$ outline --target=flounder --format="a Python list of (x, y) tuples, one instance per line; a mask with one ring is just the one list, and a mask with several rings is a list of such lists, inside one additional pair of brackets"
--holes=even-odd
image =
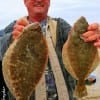
[(98, 57), (98, 53), (97, 48), (93, 46), (93, 42), (83, 42), (85, 41), (81, 38), (80, 38), (82, 34), (86, 32), (87, 31), (88, 23), (85, 18), (86, 17), (81, 16), (75, 23), (72, 28), (69, 34), (68, 40), (66, 42), (63, 47), (62, 54), (63, 62), (65, 66), (66, 70), (68, 70), (69, 73), (77, 80), (78, 80), (77, 83), (75, 90), (75, 95), (79, 98), (80, 98), (87, 95), (87, 92), (85, 84), (85, 80), (90, 73), (97, 67), (98, 61), (99, 60)]
[(47, 64), (48, 56), (48, 48), (46, 40), (42, 33), (40, 25), (38, 23), (34, 23), (27, 26), (19, 37), (19, 38), (13, 41), (13, 42), (7, 50), (3, 58), (2, 66), (4, 67), (2, 68), (4, 79), (9, 89), (13, 95), (16, 99), (17, 100), (29, 100), (29, 98), (32, 93), (35, 89), (35, 88), (39, 81), (42, 76), (43, 73)]

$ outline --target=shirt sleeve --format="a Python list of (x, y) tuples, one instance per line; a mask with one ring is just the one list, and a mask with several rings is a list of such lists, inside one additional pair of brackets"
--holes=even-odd
[(12, 38), (12, 35), (11, 34), (13, 30), (13, 27), (15, 23), (15, 21), (11, 23), (8, 25), (8, 26), (1, 30), (0, 31), (0, 61), (2, 61), (2, 59), (4, 55), (4, 54), (9, 46), (11, 42)]
[(4, 54), (6, 51), (10, 43), (11, 34), (5, 34), (1, 36), (0, 37), (0, 61), (2, 61), (2, 59), (4, 55)]

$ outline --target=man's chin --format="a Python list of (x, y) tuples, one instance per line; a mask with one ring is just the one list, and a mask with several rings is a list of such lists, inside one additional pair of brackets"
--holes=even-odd
[(35, 10), (35, 14), (43, 14), (45, 13), (41, 10), (37, 10), (36, 12)]

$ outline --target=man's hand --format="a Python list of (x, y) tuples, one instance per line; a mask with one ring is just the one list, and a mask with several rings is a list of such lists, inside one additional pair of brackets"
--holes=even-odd
[(89, 42), (94, 41), (94, 46), (99, 47), (100, 47), (100, 25), (98, 23), (94, 23), (88, 26), (88, 31), (82, 34), (82, 38), (85, 42)]
[(18, 20), (17, 20), (13, 28), (14, 28), (13, 32), (12, 33), (12, 37), (14, 40), (19, 37), (21, 33), (22, 33), (24, 28), (25, 28), (25, 25), (26, 27), (29, 23), (26, 18), (22, 18)]

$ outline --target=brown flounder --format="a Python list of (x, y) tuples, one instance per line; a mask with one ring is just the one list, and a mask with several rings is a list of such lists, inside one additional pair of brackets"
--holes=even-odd
[(66, 42), (63, 47), (62, 54), (62, 56), (65, 67), (73, 77), (77, 80), (78, 80), (77, 83), (75, 90), (75, 95), (80, 98), (87, 95), (87, 91), (85, 85), (85, 80), (90, 73), (97, 67), (98, 58), (98, 54), (97, 49), (98, 48), (94, 47), (92, 42), (84, 42), (82, 38), (80, 38), (83, 33), (87, 31), (88, 23), (85, 18), (85, 16), (84, 18), (83, 16), (79, 18), (74, 25), (71, 30), (69, 34), (68, 40)]
[(48, 57), (48, 48), (47, 43), (43, 35), (42, 34), (40, 25), (37, 23), (33, 23), (35, 24), (31, 24), (25, 28), (21, 35), (20, 34), (19, 38), (14, 41), (10, 46), (6, 52), (4, 56), (3, 61), (2, 63), (3, 67), (2, 69), (5, 81), (9, 89), (14, 96), (15, 96), (16, 100), (29, 100), (30, 95), (31, 95), (40, 79), (41, 78), (46, 66)]

